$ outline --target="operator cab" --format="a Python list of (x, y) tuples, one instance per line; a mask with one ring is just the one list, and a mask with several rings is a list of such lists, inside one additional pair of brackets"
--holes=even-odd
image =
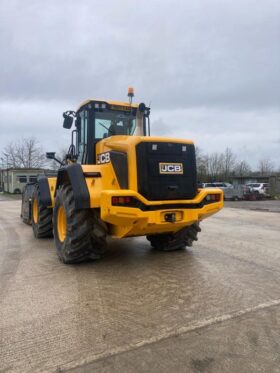
[(149, 120), (150, 109), (143, 103), (139, 104), (132, 104), (133, 91), (129, 91), (128, 95), (130, 99), (129, 103), (123, 102), (107, 101), (90, 99), (82, 103), (76, 112), (70, 111), (63, 113), (64, 120), (63, 127), (70, 129), (75, 117), (75, 128), (72, 132), (72, 139), (71, 152), (75, 157), (79, 163), (86, 164), (96, 164), (96, 154), (95, 150), (97, 142), (107, 137), (123, 135), (126, 136), (145, 136), (150, 135)]

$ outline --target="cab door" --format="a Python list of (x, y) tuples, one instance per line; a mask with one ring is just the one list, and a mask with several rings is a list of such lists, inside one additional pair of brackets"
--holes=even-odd
[(83, 110), (78, 113), (78, 123), (77, 127), (78, 133), (78, 162), (82, 164), (86, 164), (88, 161), (88, 114), (88, 110)]

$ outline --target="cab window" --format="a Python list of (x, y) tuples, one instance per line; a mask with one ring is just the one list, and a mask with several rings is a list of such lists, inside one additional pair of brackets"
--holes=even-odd
[(119, 113), (107, 111), (105, 112), (95, 112), (95, 138), (100, 139), (116, 135), (132, 135), (134, 132), (136, 124), (136, 120), (135, 116), (134, 116), (129, 113)]

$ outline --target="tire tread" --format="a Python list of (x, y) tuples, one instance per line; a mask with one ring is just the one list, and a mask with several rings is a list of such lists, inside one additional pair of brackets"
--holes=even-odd
[[(96, 210), (86, 209), (79, 210), (75, 209), (74, 195), (71, 186), (68, 184), (64, 184), (57, 192), (53, 221), (54, 229), (54, 234), (58, 257), (66, 264), (72, 264), (84, 261), (90, 258), (95, 259), (99, 259), (104, 252), (106, 245), (107, 227), (105, 223), (101, 221), (98, 213)], [(63, 243), (59, 240), (56, 227), (56, 216), (58, 207), (62, 204), (65, 209), (67, 218), (67, 231), (65, 240)], [(102, 230), (101, 237), (95, 235), (94, 230), (95, 226)]]

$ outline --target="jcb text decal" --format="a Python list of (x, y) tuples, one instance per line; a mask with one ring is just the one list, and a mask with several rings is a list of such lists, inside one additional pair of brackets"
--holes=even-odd
[(97, 155), (97, 164), (102, 164), (109, 163), (110, 161), (110, 153), (108, 152), (104, 153), (102, 153)]
[(159, 163), (159, 170), (160, 174), (183, 174), (183, 164), (181, 163), (161, 163), (163, 162)]

